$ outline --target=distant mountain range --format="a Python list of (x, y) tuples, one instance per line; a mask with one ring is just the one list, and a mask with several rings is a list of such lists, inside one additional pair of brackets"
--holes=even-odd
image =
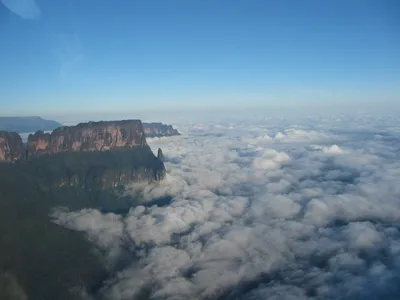
[(35, 132), (39, 130), (44, 131), (51, 131), (63, 125), (58, 122), (51, 120), (47, 120), (42, 118), (38, 116), (32, 116), (30, 117), (0, 117), (0, 130), (5, 131), (21, 133)]

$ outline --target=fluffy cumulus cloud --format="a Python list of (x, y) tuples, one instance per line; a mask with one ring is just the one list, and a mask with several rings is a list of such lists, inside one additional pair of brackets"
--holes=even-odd
[(359, 118), (335, 123), (335, 118), (328, 120), (308, 119), (303, 122), (277, 119), (254, 119), (204, 124), (181, 123), (185, 134), (178, 137), (149, 140), (152, 149), (162, 148), (166, 158), (167, 178), (159, 184), (145, 185), (137, 184), (127, 188), (127, 193), (148, 200), (168, 196), (172, 200), (162, 205), (148, 205), (144, 202), (134, 207), (125, 215), (103, 214), (95, 210), (72, 211), (60, 210), (54, 216), (59, 224), (85, 232), (89, 239), (109, 253), (111, 265), (123, 253), (133, 256), (104, 285), (100, 293), (109, 300), (146, 299), (346, 299), (400, 299), (400, 138), (399, 131), (372, 127), (361, 127)]

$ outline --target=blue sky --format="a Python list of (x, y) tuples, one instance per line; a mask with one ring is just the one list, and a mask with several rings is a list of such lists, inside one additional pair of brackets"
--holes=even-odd
[(240, 108), (249, 105), (256, 107), (280, 106), (339, 105), (350, 103), (357, 105), (374, 102), (397, 104), (400, 98), (400, 2), (396, 0), (311, 1), (223, 0), (109, 0), (0, 0), (0, 115), (56, 115), (80, 113), (99, 113), (154, 110)]

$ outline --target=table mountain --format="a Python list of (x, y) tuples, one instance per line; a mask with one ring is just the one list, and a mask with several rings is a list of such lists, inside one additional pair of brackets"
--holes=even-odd
[(146, 142), (143, 126), (140, 120), (124, 120), (122, 121), (108, 121), (81, 123), (75, 126), (65, 126), (57, 128), (51, 133), (46, 133), (39, 131), (29, 136), (26, 150), (23, 146), (21, 138), (17, 133), (0, 132), (0, 162), (23, 164), (24, 172), (29, 173), (33, 167), (36, 173), (36, 179), (43, 188), (66, 186), (77, 186), (87, 189), (100, 189), (123, 186), (132, 181), (159, 181), (165, 176), (165, 168), (162, 160), (155, 156)]

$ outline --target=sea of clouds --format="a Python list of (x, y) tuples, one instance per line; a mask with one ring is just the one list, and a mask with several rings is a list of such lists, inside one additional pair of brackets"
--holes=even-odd
[(108, 300), (141, 299), (280, 299), (400, 299), (400, 130), (398, 117), (379, 118), (365, 115), (353, 116), (288, 118), (240, 116), (203, 121), (199, 119), (174, 124), (184, 135), (177, 137), (152, 139), (148, 141), (154, 152), (161, 146), (166, 157), (167, 179), (161, 183), (149, 185), (136, 184), (127, 189), (127, 193), (149, 200), (169, 196), (172, 200), (162, 206), (137, 205), (124, 215), (106, 214), (93, 209), (74, 211), (59, 210), (54, 216), (58, 224), (87, 233), (88, 238), (106, 251), (110, 267), (119, 264), (117, 273), (104, 284), (101, 294)]

